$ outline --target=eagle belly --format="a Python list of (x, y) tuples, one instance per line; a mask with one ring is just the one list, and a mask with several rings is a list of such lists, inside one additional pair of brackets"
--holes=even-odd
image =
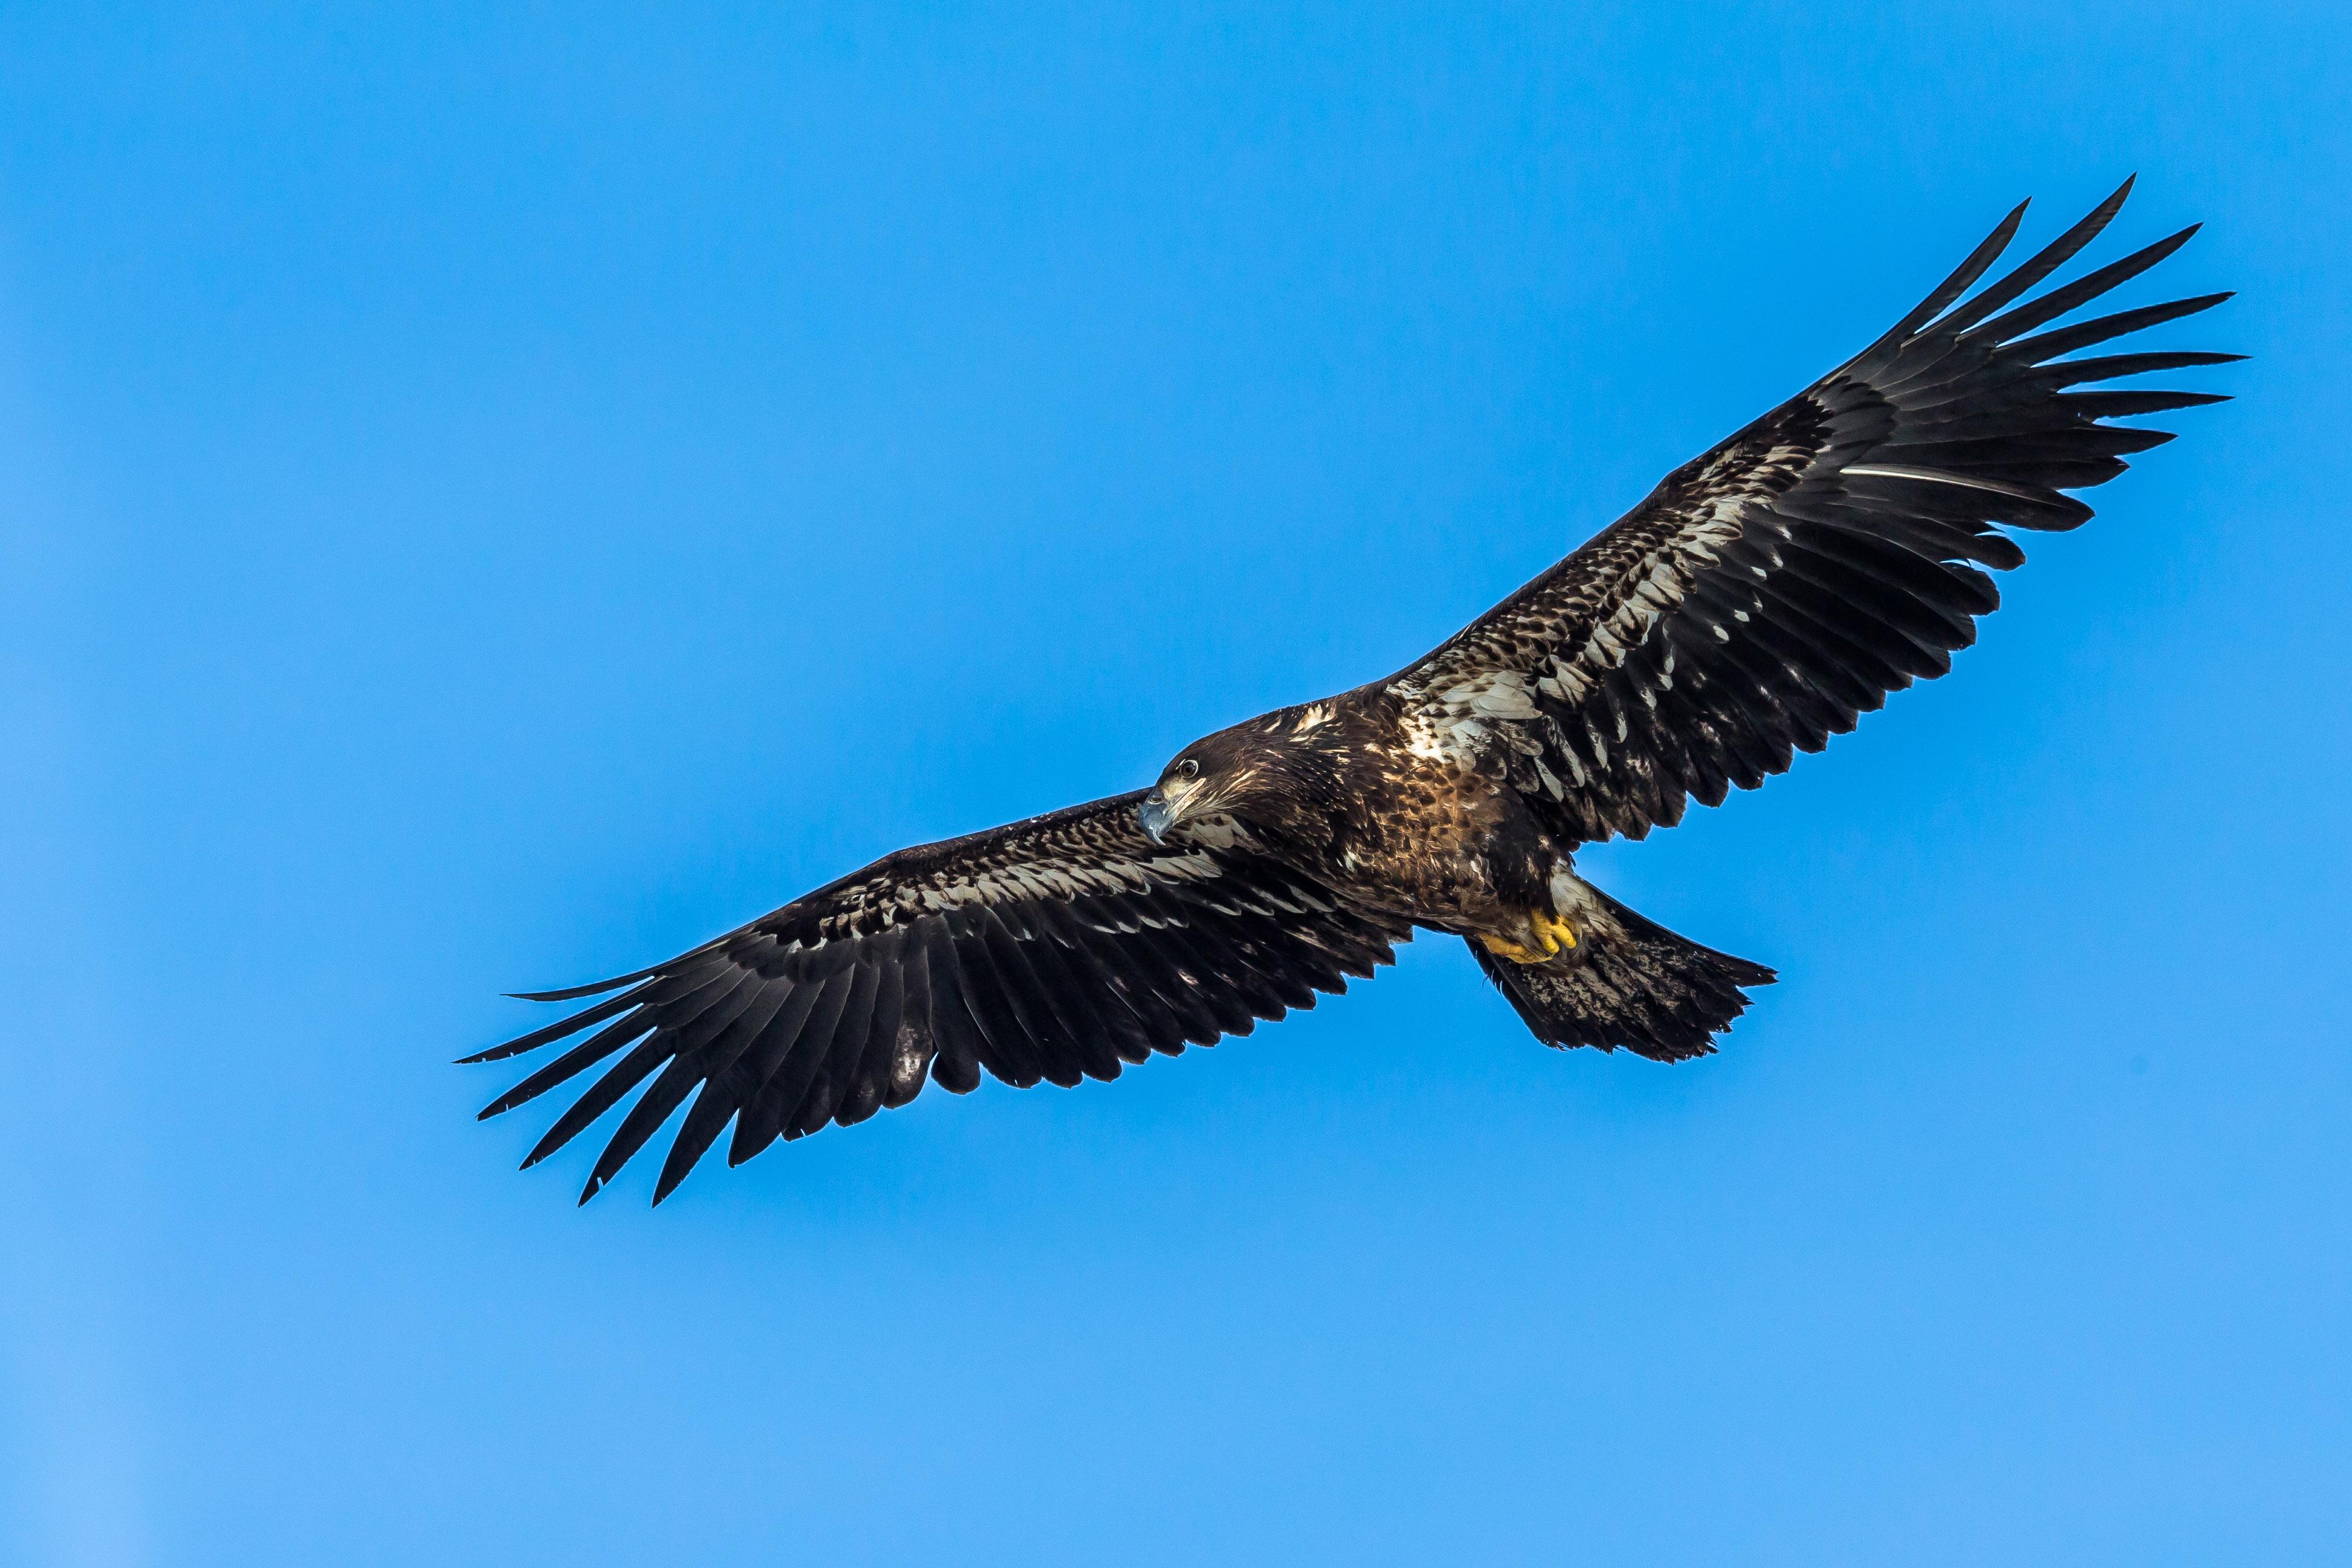
[(1330, 837), (1310, 871), (1358, 901), (1426, 926), (1520, 946), (1540, 939), (1543, 917), (1572, 917), (1582, 899), (1568, 850), (1545, 831), (1516, 791), (1490, 778), (1401, 747), (1360, 747)]

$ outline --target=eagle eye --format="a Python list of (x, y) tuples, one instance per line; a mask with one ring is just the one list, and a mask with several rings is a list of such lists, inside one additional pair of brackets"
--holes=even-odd
[(1180, 760), (1175, 766), (1174, 772), (1181, 779), (1188, 781), (1195, 779), (1200, 776), (1201, 768), (1197, 760), (1189, 757)]

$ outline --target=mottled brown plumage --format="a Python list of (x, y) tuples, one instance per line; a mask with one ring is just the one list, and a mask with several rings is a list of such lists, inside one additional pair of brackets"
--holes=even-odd
[(562, 1021), (467, 1060), (499, 1060), (588, 1034), (484, 1110), (493, 1115), (604, 1066), (525, 1161), (536, 1164), (644, 1086), (592, 1169), (583, 1202), (691, 1099), (655, 1188), (658, 1202), (731, 1124), (729, 1159), (912, 1099), (927, 1081), (964, 1092), (986, 1071), (1015, 1086), (1116, 1077), (1125, 1065), (1239, 1033), (1370, 973), (1418, 928), (1459, 934), (1538, 1040), (1675, 1060), (1705, 1053), (1772, 971), (1691, 943), (1626, 908), (1575, 874), (1577, 846), (1616, 834), (1634, 838), (1783, 769), (1914, 680), (1942, 674), (1999, 598), (1990, 575), (2023, 559), (2005, 528), (2068, 529), (2092, 514), (2066, 491), (2101, 484), (2168, 434), (2105, 421), (2219, 400), (2210, 393), (2072, 389), (2236, 357), (2189, 351), (2062, 357), (2220, 302), (2216, 294), (2035, 331), (2154, 265), (2194, 233), (2187, 230), (2023, 304), (2017, 302), (2096, 235), (2122, 205), (2127, 185), (2009, 277), (1964, 299), (2017, 230), (2021, 206), (1931, 296), (1864, 353), (1673, 474), (1626, 516), (1434, 651), (1386, 680), (1248, 720), (1185, 748), (1151, 789), (893, 855), (651, 970), (535, 999), (604, 998)]

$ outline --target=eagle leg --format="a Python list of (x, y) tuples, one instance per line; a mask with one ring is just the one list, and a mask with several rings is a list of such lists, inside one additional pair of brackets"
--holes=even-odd
[(1534, 938), (1533, 945), (1522, 944), (1491, 935), (1482, 934), (1477, 938), (1488, 950), (1521, 966), (1540, 964), (1577, 946), (1577, 937), (1570, 921), (1538, 910), (1528, 913), (1528, 926)]

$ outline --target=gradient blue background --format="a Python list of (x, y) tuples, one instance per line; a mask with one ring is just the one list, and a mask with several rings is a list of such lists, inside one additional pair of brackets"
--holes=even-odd
[[(1869, 5), (1762, 11), (975, 9), (782, 22), (760, 8), (13, 8), (0, 25), (0, 1560), (29, 1563), (2318, 1561), (2352, 1538), (2352, 1069), (2344, 992), (2352, 202), (2340, 8)], [(1134, 786), (1196, 733), (1397, 667), (1608, 520), (1661, 475), (1876, 335), (2024, 194), (2036, 244), (2137, 168), (2142, 187), (2100, 257), (2202, 218), (2208, 233), (2129, 298), (2236, 287), (2239, 301), (2160, 340), (2256, 355), (2198, 383), (2240, 394), (2099, 495), (2095, 526), (2038, 541), (1979, 649), (1767, 789), (1586, 863), (1637, 908), (1783, 972), (1717, 1058), (1682, 1069), (1537, 1048), (1451, 942), (1284, 1026), (1079, 1091), (947, 1096), (696, 1179), (650, 1213), (651, 1161), (575, 1212), (587, 1149), (514, 1175), (545, 1115), (472, 1122), (514, 1072), (447, 1064), (541, 1016), (498, 996), (654, 961), (887, 850)]]

